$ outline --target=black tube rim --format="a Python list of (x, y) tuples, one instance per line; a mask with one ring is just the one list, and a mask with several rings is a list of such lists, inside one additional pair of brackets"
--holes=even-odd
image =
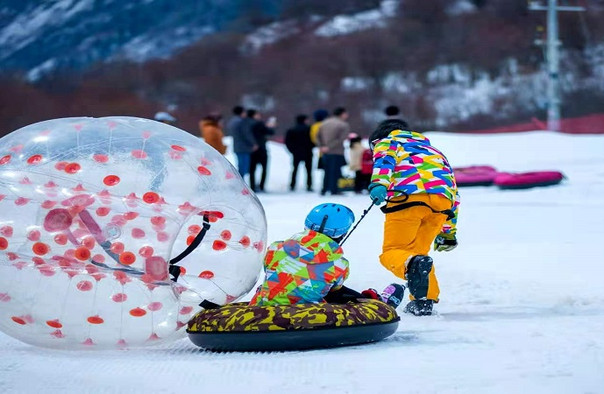
[(201, 334), (256, 334), (260, 333), (267, 334), (273, 334), (297, 332), (314, 331), (339, 330), (343, 330), (347, 328), (352, 328), (376, 326), (387, 325), (393, 323), (400, 323), (400, 315), (395, 318), (386, 322), (377, 322), (362, 324), (358, 324), (343, 326), (321, 326), (309, 328), (296, 329), (276, 330), (242, 331), (192, 331), (187, 328), (186, 332), (190, 335)]

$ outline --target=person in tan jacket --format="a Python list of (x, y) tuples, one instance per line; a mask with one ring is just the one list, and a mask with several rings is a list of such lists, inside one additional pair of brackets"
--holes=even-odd
[(323, 160), (325, 173), (323, 187), (320, 194), (324, 195), (329, 192), (333, 195), (339, 195), (341, 193), (338, 187), (338, 181), (341, 176), (341, 167), (345, 165), (344, 148), (343, 143), (347, 138), (350, 133), (350, 126), (346, 121), (348, 118), (348, 114), (345, 108), (339, 107), (333, 111), (333, 116), (322, 122), (317, 135), (317, 141), (320, 151), (323, 155)]
[(223, 143), (223, 138), (224, 134), (221, 125), (221, 115), (210, 114), (202, 119), (199, 123), (201, 137), (204, 139), (207, 144), (211, 146), (215, 149), (220, 153), (224, 155), (226, 152), (226, 147)]

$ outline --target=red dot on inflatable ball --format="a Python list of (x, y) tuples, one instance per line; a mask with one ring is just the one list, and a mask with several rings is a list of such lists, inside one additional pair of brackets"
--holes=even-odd
[(232, 235), (230, 231), (228, 230), (223, 230), (221, 233), (221, 238), (226, 241), (229, 241), (231, 239)]
[(212, 246), (214, 250), (219, 251), (226, 249), (227, 245), (224, 241), (219, 240), (215, 240), (213, 243), (213, 246)]
[(211, 271), (207, 270), (205, 271), (204, 271), (199, 274), (199, 278), (208, 279), (212, 279), (214, 277), (214, 273)]
[(153, 192), (148, 192), (143, 195), (143, 201), (144, 201), (149, 204), (155, 203), (159, 201), (160, 199), (159, 195), (157, 193)]
[(199, 166), (197, 169), (200, 175), (210, 175), (212, 174), (210, 170), (203, 166)]
[(64, 169), (66, 173), (71, 174), (75, 174), (80, 171), (81, 167), (78, 163), (70, 163), (66, 165)]
[(27, 163), (31, 165), (37, 164), (41, 162), (43, 158), (42, 155), (36, 154), (37, 155), (33, 155), (27, 159)]
[(106, 163), (109, 161), (109, 157), (107, 155), (103, 154), (94, 154), (93, 156), (93, 160), (99, 163)]
[(88, 317), (87, 321), (91, 324), (100, 324), (104, 323), (104, 319), (103, 319), (97, 315), (95, 316)]
[(135, 308), (131, 310), (130, 309), (129, 313), (131, 316), (136, 317), (141, 317), (145, 315), (146, 315), (147, 312), (144, 309), (140, 308)]
[(118, 176), (114, 175), (108, 175), (103, 179), (103, 183), (108, 186), (113, 186), (117, 185), (120, 181), (120, 179)]

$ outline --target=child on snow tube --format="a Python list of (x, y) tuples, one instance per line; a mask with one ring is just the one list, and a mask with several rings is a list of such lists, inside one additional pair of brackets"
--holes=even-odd
[(381, 209), (386, 215), (384, 229), (383, 253), (379, 256), (381, 264), (400, 278), (407, 279), (411, 299), (404, 311), (418, 316), (432, 314), (433, 302), (438, 302), (439, 290), (432, 259), (428, 255), (432, 242), (436, 251), (451, 251), (457, 246), (456, 232), (459, 198), (456, 182), (453, 171), (446, 158), (439, 150), (433, 147), (428, 139), (420, 133), (410, 130), (406, 122), (400, 119), (390, 119), (379, 124), (370, 138), (374, 161), (373, 172), (369, 188), (370, 196), (377, 206), (387, 201), (387, 205)]
[(270, 245), (265, 256), (265, 279), (250, 302), (254, 306), (290, 305), (304, 303), (343, 303), (361, 298), (371, 298), (381, 300), (396, 308), (401, 301), (404, 293), (404, 286), (396, 284), (389, 285), (380, 296), (373, 288), (359, 293), (342, 285), (349, 275), (349, 261), (343, 257), (343, 251), (339, 244), (348, 232), (355, 220), (353, 212), (347, 207), (339, 204), (327, 203), (316, 206), (307, 216), (305, 222), (305, 231), (294, 235), (285, 241), (277, 241)]

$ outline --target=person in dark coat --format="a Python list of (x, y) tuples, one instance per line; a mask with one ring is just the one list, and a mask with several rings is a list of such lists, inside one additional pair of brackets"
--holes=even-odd
[(311, 140), (310, 131), (310, 127), (308, 123), (308, 116), (302, 114), (296, 117), (296, 124), (286, 132), (285, 140), (285, 144), (290, 153), (293, 155), (293, 169), (290, 187), (291, 191), (295, 190), (298, 167), (301, 162), (304, 162), (307, 175), (307, 191), (312, 191), (312, 173), (313, 151), (314, 146), (315, 146)]
[[(271, 119), (267, 125), (262, 119), (262, 115), (260, 112), (253, 110), (248, 110), (247, 117), (251, 120), (253, 119), (251, 126), (252, 133), (256, 142), (257, 148), (251, 155), (250, 178), (250, 186), (254, 192), (264, 192), (267, 175), (268, 159), (268, 154), (266, 146), (267, 138), (275, 133), (274, 128), (276, 125), (275, 120)], [(261, 179), (257, 186), (255, 174), (258, 166), (262, 166)]]
[(227, 132), (233, 137), (233, 150), (237, 157), (239, 173), (243, 177), (250, 172), (251, 156), (252, 152), (258, 149), (255, 139), (252, 132), (252, 120), (246, 118), (245, 113), (242, 107), (237, 106), (232, 109), (234, 115), (227, 124)]

